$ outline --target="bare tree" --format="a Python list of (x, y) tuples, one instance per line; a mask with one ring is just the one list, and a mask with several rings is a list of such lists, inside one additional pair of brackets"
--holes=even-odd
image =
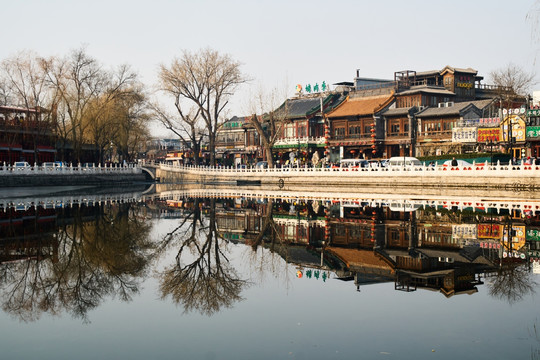
[[(51, 130), (54, 119), (54, 114), (51, 110), (51, 100), (52, 98), (47, 86), (45, 74), (41, 66), (41, 61), (37, 54), (30, 52), (20, 52), (14, 56), (6, 59), (1, 63), (0, 70), (0, 95), (3, 99), (0, 102), (5, 104), (18, 106), (27, 110), (27, 116), (26, 120), (20, 124), (24, 127), (25, 137), (26, 141), (32, 139), (37, 160), (37, 144), (54, 145), (54, 136)], [(17, 138), (14, 132), (13, 139)]]
[(100, 64), (86, 53), (85, 49), (81, 48), (72, 52), (69, 57), (64, 59), (52, 58), (42, 61), (42, 65), (47, 77), (48, 84), (54, 93), (53, 103), (58, 116), (58, 134), (66, 143), (69, 139), (74, 147), (74, 160), (80, 160), (83, 137), (88, 123), (82, 121), (93, 101), (97, 100), (104, 92), (107, 86), (108, 75), (102, 69)]
[(48, 93), (46, 83), (46, 77), (40, 65), (39, 58), (36, 53), (28, 52), (22, 52), (3, 61), (1, 69), (2, 73), (2, 81), (9, 90), (5, 90), (12, 95), (12, 101), (16, 101), (16, 105), (27, 108), (46, 107), (50, 106)]
[(183, 114), (187, 115), (194, 106), (196, 113), (192, 114), (194, 116), (198, 113), (203, 120), (208, 137), (211, 164), (215, 165), (215, 150), (216, 134), (224, 121), (223, 113), (235, 89), (247, 80), (240, 71), (240, 63), (234, 60), (228, 55), (223, 55), (215, 50), (207, 48), (195, 53), (184, 51), (181, 57), (173, 60), (170, 66), (161, 65), (159, 75), (161, 89), (174, 98), (176, 107), (181, 117), (184, 118)]
[[(274, 166), (273, 162), (272, 149), (286, 122), (287, 108), (288, 104), (286, 100), (286, 96), (279, 96), (277, 91), (275, 89), (268, 94), (265, 94), (261, 88), (255, 97), (256, 103), (252, 106), (250, 122), (255, 128), (261, 140), (261, 144), (265, 151), (266, 160), (270, 168)], [(281, 103), (285, 104), (285, 111), (275, 111)], [(285, 102), (278, 100), (281, 98), (285, 99)]]
[(200, 156), (199, 156), (204, 136), (204, 128), (200, 114), (200, 110), (192, 108), (185, 113), (182, 110), (180, 106), (175, 104), (178, 112), (178, 116), (173, 116), (166, 111), (163, 106), (157, 103), (151, 105), (154, 116), (165, 128), (171, 131), (178, 136), (185, 149), (190, 149), (193, 153), (194, 161), (194, 165), (198, 165), (200, 161)]
[(499, 94), (502, 100), (509, 104), (514, 101), (521, 99), (526, 99), (529, 93), (531, 88), (535, 83), (535, 74), (526, 72), (523, 68), (511, 63), (506, 66), (506, 67), (495, 70), (489, 73), (493, 83), (499, 87)]
[[(146, 97), (143, 91), (142, 84), (138, 81), (136, 73), (132, 71), (128, 65), (122, 65), (115, 71), (111, 75), (104, 93), (90, 103), (88, 108), (83, 117), (85, 131), (84, 139), (96, 146), (99, 151), (99, 158), (103, 163), (104, 151), (114, 144), (121, 147), (123, 153), (128, 153), (132, 159), (132, 151), (128, 150), (128, 147), (134, 148), (139, 146), (136, 142), (132, 144), (128, 141), (120, 141), (120, 139), (130, 139), (142, 137), (146, 138), (148, 131), (146, 123), (148, 116), (146, 106)], [(125, 133), (132, 134), (132, 136), (120, 135)]]

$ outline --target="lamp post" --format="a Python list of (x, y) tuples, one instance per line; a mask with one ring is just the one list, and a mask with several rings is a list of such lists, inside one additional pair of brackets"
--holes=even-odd
[(488, 145), (490, 148), (490, 164), (492, 167), (493, 163), (492, 156), (493, 151), (492, 146), (493, 148), (494, 143), (491, 138), (488, 138), (485, 143), (487, 148)]

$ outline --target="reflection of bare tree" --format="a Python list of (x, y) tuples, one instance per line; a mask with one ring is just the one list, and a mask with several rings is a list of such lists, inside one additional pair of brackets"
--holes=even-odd
[(105, 296), (118, 296), (123, 300), (131, 300), (131, 295), (138, 292), (138, 284), (146, 269), (149, 259), (146, 253), (151, 248), (148, 238), (150, 226), (138, 218), (131, 204), (121, 204), (110, 208), (106, 211), (100, 207), (88, 209), (64, 209), (66, 216), (59, 218), (71, 220), (60, 225), (60, 232), (50, 235), (55, 239), (44, 246), (36, 245), (35, 256), (24, 261), (6, 263), (1, 266), (0, 281), (4, 296), (3, 309), (25, 321), (37, 320), (44, 311), (55, 315), (63, 309), (87, 321), (88, 311), (98, 306)]
[(283, 241), (280, 230), (274, 219), (274, 208), (276, 204), (272, 199), (268, 199), (268, 203), (266, 204), (265, 208), (261, 209), (260, 214), (262, 220), (259, 233), (251, 240), (251, 247), (249, 257), (251, 263), (251, 267), (254, 269), (253, 274), (258, 275), (258, 283), (264, 283), (265, 277), (270, 276), (279, 280), (288, 287), (290, 284), (289, 272), (287, 271), (289, 268), (287, 263), (282, 256), (286, 251), (280, 252), (283, 248), (287, 246)]
[(526, 264), (514, 263), (516, 264), (506, 264), (498, 270), (497, 276), (493, 278), (489, 285), (489, 294), (493, 297), (505, 300), (511, 305), (520, 301), (528, 294), (534, 294), (534, 287), (537, 285), (531, 273)]
[[(176, 258), (176, 262), (170, 267), (165, 269), (161, 274), (161, 283), (160, 288), (163, 298), (170, 296), (177, 303), (183, 304), (186, 313), (195, 310), (203, 314), (210, 315), (220, 311), (222, 307), (229, 308), (236, 302), (242, 300), (240, 294), (247, 281), (239, 279), (237, 273), (230, 265), (221, 243), (217, 236), (215, 213), (215, 200), (211, 200), (210, 212), (207, 223), (200, 218), (200, 212), (197, 200), (193, 207), (194, 213), (188, 216), (172, 233), (168, 234), (164, 242), (170, 244), (173, 238), (177, 240), (180, 245)], [(192, 222), (187, 222), (187, 218), (191, 218)]]

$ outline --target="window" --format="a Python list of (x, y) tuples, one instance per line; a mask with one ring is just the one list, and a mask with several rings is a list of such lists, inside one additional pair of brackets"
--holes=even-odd
[(336, 128), (334, 133), (335, 135), (335, 139), (344, 139), (345, 137), (345, 128), (343, 127), (338, 127), (340, 128)]
[(349, 137), (354, 138), (359, 138), (361, 134), (360, 127), (359, 125), (354, 125), (349, 127)]

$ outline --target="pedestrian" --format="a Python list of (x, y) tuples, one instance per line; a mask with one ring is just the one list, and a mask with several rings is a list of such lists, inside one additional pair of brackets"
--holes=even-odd
[(458, 162), (454, 156), (451, 163), (452, 168), (453, 167), (454, 167), (458, 166)]

